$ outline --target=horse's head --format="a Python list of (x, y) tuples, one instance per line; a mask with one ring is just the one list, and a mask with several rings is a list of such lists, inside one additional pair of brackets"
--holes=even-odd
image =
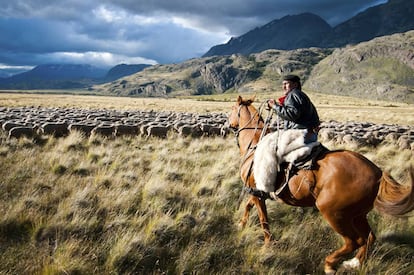
[(232, 110), (228, 118), (229, 127), (235, 130), (239, 130), (243, 128), (249, 127), (253, 127), (257, 126), (259, 120), (261, 120), (260, 115), (256, 109), (252, 104), (254, 101), (254, 97), (249, 99), (244, 99), (239, 95), (236, 102), (234, 106), (233, 104)]

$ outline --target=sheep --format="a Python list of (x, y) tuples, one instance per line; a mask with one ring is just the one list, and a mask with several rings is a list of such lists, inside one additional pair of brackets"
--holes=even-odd
[(125, 125), (119, 124), (121, 125), (116, 125), (115, 130), (115, 136), (130, 135), (138, 135), (140, 130), (137, 125), (133, 125), (123, 124)]
[(91, 135), (99, 135), (107, 137), (114, 137), (115, 131), (115, 126), (111, 125), (101, 125), (97, 126), (91, 131)]
[(198, 125), (191, 125), (188, 124), (181, 126), (178, 131), (180, 136), (186, 137), (187, 136), (196, 137), (200, 137), (204, 134), (203, 133)]
[(7, 121), (2, 125), (2, 129), (5, 131), (8, 131), (13, 128), (16, 127), (23, 127), (28, 126), (24, 123), (19, 121)]
[(68, 126), (66, 122), (58, 122), (54, 123), (50, 122), (46, 122), (40, 126), (40, 133), (43, 134), (48, 135), (52, 135), (55, 137), (61, 137), (66, 136), (70, 133), (69, 132)]
[(97, 126), (94, 124), (90, 124), (76, 123), (72, 123), (74, 124), (70, 124), (68, 128), (70, 132), (77, 131), (82, 133), (87, 136), (91, 135), (92, 130)]
[(11, 128), (8, 133), (8, 138), (17, 138), (26, 137), (30, 138), (34, 136), (35, 135), (35, 131), (34, 127), (26, 126), (18, 126)]
[(147, 128), (147, 137), (153, 136), (162, 138), (166, 138), (169, 130), (170, 130), (170, 127), (161, 125), (152, 125)]

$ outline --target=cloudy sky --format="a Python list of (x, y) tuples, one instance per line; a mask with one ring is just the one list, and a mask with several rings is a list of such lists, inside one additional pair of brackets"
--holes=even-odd
[(333, 26), (346, 20), (369, 7), (387, 2), (384, 0), (227, 0), (62, 0), (58, 1), (48, 0), (15, 0), (11, 1), (2, 1), (0, 8), (0, 70), (25, 69), (41, 64), (52, 63), (86, 63), (98, 66), (110, 67), (120, 63), (135, 64), (141, 63), (152, 64), (176, 63), (195, 57), (199, 57), (215, 45), (225, 43), (233, 36), (239, 36), (256, 27), (261, 26), (275, 19), (304, 12), (311, 12), (320, 16)]

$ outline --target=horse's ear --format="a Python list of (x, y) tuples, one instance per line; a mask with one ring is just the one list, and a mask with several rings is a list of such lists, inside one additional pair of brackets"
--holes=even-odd
[(249, 99), (247, 101), (247, 105), (251, 105), (255, 100), (256, 95), (253, 96)]
[(241, 104), (243, 100), (241, 96), (239, 95), (237, 99), (237, 103), (240, 105)]

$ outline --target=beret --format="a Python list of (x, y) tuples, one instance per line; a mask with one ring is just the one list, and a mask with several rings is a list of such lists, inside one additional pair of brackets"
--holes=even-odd
[(283, 80), (288, 81), (300, 83), (300, 78), (296, 75), (287, 75), (285, 76), (284, 76)]

